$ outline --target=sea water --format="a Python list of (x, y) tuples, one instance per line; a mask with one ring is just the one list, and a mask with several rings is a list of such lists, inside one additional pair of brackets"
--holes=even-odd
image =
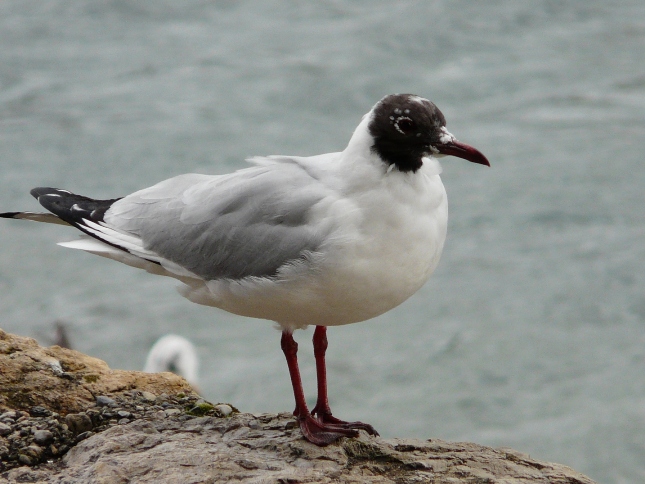
[[(259, 1), (3, 1), (0, 5), (0, 211), (39, 209), (28, 192), (34, 186), (55, 186), (97, 198), (115, 198), (182, 172), (223, 173), (244, 167), (247, 156), (273, 154), (309, 155), (342, 150), (362, 116), (380, 97), (393, 92), (412, 92), (433, 100), (445, 114), (451, 133), (487, 154), (491, 169), (449, 157), (442, 160), (450, 207), (449, 233), (441, 263), (430, 281), (405, 304), (370, 322), (330, 329), (328, 358), (331, 407), (337, 417), (369, 421), (386, 437), (440, 438), (516, 448), (537, 458), (565, 463), (603, 483), (645, 483), (645, 4), (640, 0), (608, 1), (329, 1), (303, 3)], [(173, 331), (196, 343), (201, 361), (201, 387), (206, 398), (252, 412), (290, 411), (294, 402), (277, 331), (270, 322), (246, 319), (188, 302), (175, 292), (177, 282), (54, 244), (78, 237), (70, 228), (6, 220), (0, 224), (0, 328), (50, 344), (54, 320), (64, 321), (76, 349), (105, 360), (112, 368), (141, 369), (148, 349), (159, 336)], [(315, 399), (315, 374), (310, 344), (311, 329), (296, 333), (308, 400)]]

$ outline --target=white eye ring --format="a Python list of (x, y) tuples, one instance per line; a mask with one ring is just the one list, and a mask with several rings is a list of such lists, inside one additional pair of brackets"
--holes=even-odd
[(399, 122), (402, 120), (407, 120), (413, 123), (414, 123), (412, 119), (406, 116), (399, 116), (394, 122), (394, 126), (396, 130), (402, 134), (406, 134), (399, 126)]

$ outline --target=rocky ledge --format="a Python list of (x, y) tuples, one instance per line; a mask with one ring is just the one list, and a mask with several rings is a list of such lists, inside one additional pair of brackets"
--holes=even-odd
[(254, 483), (411, 483), (416, 482), (451, 483), (540, 483), (593, 484), (592, 480), (563, 465), (538, 461), (525, 454), (509, 449), (495, 449), (470, 443), (455, 443), (438, 440), (396, 439), (375, 438), (363, 433), (357, 439), (342, 439), (336, 444), (321, 448), (304, 441), (291, 414), (253, 415), (239, 412), (230, 404), (212, 404), (199, 398), (183, 379), (169, 373), (154, 374), (110, 370), (105, 363), (77, 352), (56, 347), (42, 348), (34, 340), (8, 334), (0, 330), (0, 482), (95, 483), (208, 483), (236, 481)]

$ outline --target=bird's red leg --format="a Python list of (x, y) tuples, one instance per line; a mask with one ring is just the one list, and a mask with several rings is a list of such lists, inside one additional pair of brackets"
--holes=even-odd
[(294, 412), (304, 437), (309, 441), (320, 446), (324, 446), (329, 444), (344, 436), (354, 437), (358, 436), (358, 432), (350, 428), (336, 428), (336, 425), (328, 425), (315, 419), (309, 412), (306, 403), (299, 370), (298, 366), (297, 357), (298, 344), (293, 338), (292, 333), (285, 330), (282, 333), (281, 346), (286, 358), (293, 388), (296, 406)]
[(361, 429), (366, 431), (372, 435), (379, 435), (371, 425), (360, 422), (346, 422), (333, 417), (330, 408), (328, 400), (325, 356), (328, 344), (326, 333), (326, 327), (322, 326), (316, 326), (313, 338), (314, 355), (316, 364), (318, 393), (317, 402), (311, 414), (317, 416), (317, 420), (321, 423), (328, 424), (328, 428), (351, 429)]

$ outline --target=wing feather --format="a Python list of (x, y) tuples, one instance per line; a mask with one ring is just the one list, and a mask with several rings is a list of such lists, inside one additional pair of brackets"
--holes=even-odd
[[(326, 221), (315, 221), (311, 216), (312, 208), (325, 198), (333, 195), (330, 190), (297, 163), (274, 163), (252, 167), (224, 176), (184, 175), (170, 179), (116, 201), (104, 215), (105, 224), (89, 227), (117, 240), (118, 245), (164, 258), (207, 280), (224, 278), (239, 279), (250, 276), (263, 277), (275, 276), (283, 265), (308, 258), (306, 254), (315, 253), (331, 229)], [(128, 236), (142, 244), (137, 248), (129, 246), (133, 241)]]

